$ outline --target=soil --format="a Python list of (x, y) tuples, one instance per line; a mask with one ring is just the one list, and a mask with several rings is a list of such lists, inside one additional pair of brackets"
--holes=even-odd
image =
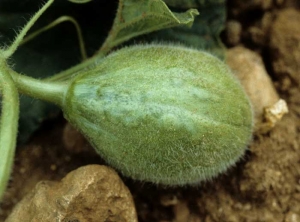
[[(270, 133), (259, 135), (255, 135), (243, 159), (239, 163), (224, 174), (210, 181), (205, 182), (196, 187), (170, 188), (133, 181), (127, 178), (122, 178), (132, 193), (140, 222), (204, 222), (223, 221), (227, 222), (244, 221), (276, 221), (293, 222), (300, 221), (300, 128), (300, 89), (299, 85), (300, 73), (299, 65), (295, 64), (292, 72), (289, 67), (285, 67), (285, 54), (280, 51), (280, 47), (273, 49), (276, 44), (285, 44), (282, 40), (272, 44), (271, 38), (275, 31), (271, 27), (279, 16), (283, 17), (281, 22), (289, 22), (290, 18), (288, 13), (280, 13), (291, 7), (300, 17), (300, 4), (298, 0), (248, 1), (230, 0), (228, 4), (228, 21), (240, 23), (241, 31), (240, 36), (233, 41), (226, 37), (226, 30), (222, 36), (225, 43), (229, 48), (239, 44), (261, 54), (266, 67), (281, 98), (285, 99), (288, 104), (289, 111)], [(72, 170), (87, 164), (105, 164), (82, 137), (71, 128), (61, 116), (57, 118), (46, 121), (38, 132), (33, 135), (29, 143), (17, 148), (13, 173), (0, 210), (0, 221), (4, 221), (16, 203), (41, 180), (59, 180)], [(295, 25), (294, 29), (284, 29), (283, 37), (298, 33), (298, 50), (300, 46), (300, 38), (299, 23), (290, 23)], [(295, 57), (300, 65), (299, 49)], [(286, 27), (288, 23), (283, 23), (281, 27)], [(295, 52), (291, 46), (290, 53)], [(284, 67), (279, 70), (278, 64)]]

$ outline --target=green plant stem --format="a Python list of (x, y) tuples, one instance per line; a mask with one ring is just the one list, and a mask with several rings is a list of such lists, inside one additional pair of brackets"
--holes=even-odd
[(13, 80), (9, 74), (8, 68), (4, 61), (5, 60), (0, 60), (0, 77), (2, 100), (2, 112), (0, 122), (0, 153), (1, 157), (0, 166), (0, 200), (1, 200), (5, 191), (10, 175), (12, 168), (15, 150), (17, 133), (18, 129), (19, 109), (19, 101), (18, 92), (13, 81)]
[(61, 107), (63, 102), (64, 95), (66, 91), (68, 83), (69, 82), (49, 82), (37, 79), (27, 76), (19, 74), (14, 71), (10, 69), (9, 73), (12, 77), (16, 85), (19, 92), (28, 96), (46, 101), (53, 103)]
[(48, 0), (46, 4), (44, 4), (40, 10), (34, 15), (24, 27), (17, 36), (14, 41), (9, 48), (5, 49), (2, 53), (2, 57), (7, 59), (8, 58), (13, 55), (14, 51), (15, 52), (29, 30), (34, 24), (37, 20), (46, 10), (54, 1), (55, 0)]
[(79, 44), (80, 51), (82, 58), (82, 60), (86, 60), (87, 59), (87, 55), (85, 47), (82, 33), (81, 29), (79, 25), (75, 19), (69, 16), (62, 16), (60, 17), (46, 26), (32, 33), (25, 38), (23, 40), (20, 45), (27, 43), (29, 41), (30, 41), (42, 33), (50, 29), (63, 22), (71, 22), (75, 27), (77, 33)]
[[(10, 69), (9, 72), (15, 82), (17, 86), (18, 91), (23, 94), (34, 98), (39, 99), (53, 103), (61, 107), (62, 102), (63, 98), (65, 92), (69, 81), (77, 72), (73, 74), (72, 70), (68, 69), (57, 76), (57, 75), (48, 78), (42, 79), (37, 79), (24, 75), (22, 75)], [(82, 70), (85, 66), (80, 67), (79, 65), (74, 68)], [(0, 84), (0, 96), (2, 87)], [(82, 63), (78, 64), (82, 66)]]

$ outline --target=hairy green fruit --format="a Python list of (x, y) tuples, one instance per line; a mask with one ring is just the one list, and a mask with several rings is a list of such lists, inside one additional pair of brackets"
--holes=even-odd
[(170, 185), (179, 185), (190, 184), (209, 179), (233, 165), (244, 153), (252, 132), (252, 113), (249, 101), (240, 85), (225, 64), (211, 55), (203, 52), (178, 46), (147, 45), (125, 48), (113, 53), (103, 60), (92, 70), (78, 76), (72, 81), (65, 96), (63, 108), (66, 118), (82, 132), (105, 160), (124, 174), (135, 179)]

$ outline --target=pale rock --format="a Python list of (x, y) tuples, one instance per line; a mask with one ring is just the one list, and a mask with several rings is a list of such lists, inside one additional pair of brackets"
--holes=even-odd
[(264, 123), (265, 119), (265, 111), (264, 111), (266, 107), (271, 107), (279, 101), (279, 97), (267, 72), (265, 68), (262, 60), (260, 56), (256, 53), (252, 51), (241, 46), (237, 46), (227, 51), (227, 63), (240, 81), (248, 96), (252, 104), (254, 114), (255, 122), (255, 131), (258, 132), (263, 128), (263, 132), (270, 130), (273, 126), (267, 129)]
[(282, 99), (280, 99), (280, 100), (271, 106), (267, 107), (264, 108), (264, 120), (265, 118), (264, 126), (266, 130), (262, 129), (262, 133), (264, 131), (269, 131), (267, 130), (273, 128), (278, 121), (282, 119), (283, 115), (287, 114), (288, 112), (288, 107), (286, 101), (285, 101)]
[(115, 171), (105, 166), (95, 165), (88, 165), (71, 172), (59, 182), (43, 181), (37, 184), (35, 188), (21, 201), (17, 204), (10, 216), (7, 218), (6, 222), (14, 222), (18, 221), (27, 222), (64, 222), (68, 221), (85, 222), (102, 222), (106, 221), (127, 222), (137, 222), (137, 217), (132, 197), (129, 191)]

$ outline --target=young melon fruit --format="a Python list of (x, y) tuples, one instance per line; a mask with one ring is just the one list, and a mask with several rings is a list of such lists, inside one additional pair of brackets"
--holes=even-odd
[(210, 54), (200, 51), (179, 46), (163, 45), (143, 45), (124, 48), (109, 55), (91, 70), (77, 76), (70, 84), (65, 96), (63, 108), (65, 117), (84, 134), (100, 155), (112, 166), (116, 168), (125, 175), (140, 180), (169, 185), (177, 185), (194, 184), (211, 178), (224, 171), (238, 160), (244, 153), (252, 133), (252, 110), (248, 99), (239, 83), (224, 63)]

